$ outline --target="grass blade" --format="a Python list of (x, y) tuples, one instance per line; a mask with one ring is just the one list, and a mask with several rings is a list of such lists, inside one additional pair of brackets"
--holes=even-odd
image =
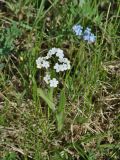
[(47, 103), (50, 109), (52, 109), (52, 111), (55, 111), (55, 104), (50, 100), (46, 94), (42, 89), (38, 88), (37, 91), (38, 95)]
[(62, 129), (64, 121), (64, 113), (66, 100), (64, 90), (61, 91), (60, 100), (57, 113), (56, 116), (58, 128), (59, 133)]

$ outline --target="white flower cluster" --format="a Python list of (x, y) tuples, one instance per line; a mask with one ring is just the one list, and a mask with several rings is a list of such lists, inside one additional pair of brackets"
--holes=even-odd
[[(54, 68), (57, 73), (60, 72), (62, 72), (70, 69), (70, 62), (66, 57), (65, 59), (64, 54), (63, 50), (62, 50), (59, 48), (53, 48), (48, 51), (50, 52), (48, 52), (46, 57), (40, 57), (36, 60), (37, 68), (42, 69), (40, 68), (44, 68), (46, 69), (50, 68), (50, 64), (48, 60), (54, 55), (58, 58), (58, 62), (56, 63), (55, 64), (53, 68)], [(47, 75), (43, 78), (46, 83), (51, 85), (49, 86), (52, 87), (57, 87), (58, 83), (58, 80), (57, 82), (56, 78), (51, 79), (50, 76), (50, 74), (48, 73), (45, 74)]]

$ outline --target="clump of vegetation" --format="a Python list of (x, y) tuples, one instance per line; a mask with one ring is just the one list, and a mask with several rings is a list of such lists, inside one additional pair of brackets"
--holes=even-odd
[(0, 46), (1, 44), (0, 49), (0, 54), (3, 55), (10, 54), (12, 51), (13, 50), (15, 49), (15, 40), (20, 36), (21, 36), (22, 31), (17, 27), (16, 23), (12, 23), (12, 25), (7, 28), (3, 28), (3, 30), (1, 27), (0, 40)]
[(55, 0), (8, 0), (6, 1), (0, 0), (0, 82), (0, 148), (0, 160), (12, 160), (16, 159), (21, 160), (27, 160), (31, 159), (36, 160), (94, 160), (98, 159), (102, 160), (106, 159), (115, 160), (119, 160), (120, 144), (120, 59), (119, 53), (120, 51), (119, 32), (120, 25), (119, 20), (120, 9), (119, 0), (114, 1), (90, 0), (82, 0), (78, 1), (62, 0), (61, 1)]

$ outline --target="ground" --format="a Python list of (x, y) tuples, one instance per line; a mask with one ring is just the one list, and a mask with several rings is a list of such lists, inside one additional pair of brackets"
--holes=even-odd
[[(119, 155), (120, 149), (120, 46), (120, 39), (119, 35), (120, 21), (120, 4), (119, 0), (79, 0), (26, 0), (0, 0), (0, 160), (87, 160), (116, 160), (120, 159)], [(56, 77), (59, 81), (57, 88), (51, 88), (44, 82), (43, 78), (45, 70), (36, 68), (36, 59), (42, 56), (46, 56), (49, 50), (54, 47), (62, 49), (65, 55), (70, 61), (71, 69), (65, 72), (56, 74), (51, 68), (51, 75)], [(91, 32), (97, 37), (94, 43), (90, 43), (84, 40), (82, 36), (77, 36), (73, 30), (73, 26), (77, 24), (81, 25), (84, 31), (87, 27), (91, 28)], [(52, 66), (56, 59), (51, 60)]]

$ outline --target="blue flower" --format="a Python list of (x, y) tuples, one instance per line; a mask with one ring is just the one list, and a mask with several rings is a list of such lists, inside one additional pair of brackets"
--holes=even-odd
[(86, 33), (84, 32), (89, 33), (91, 32), (91, 28), (87, 27), (85, 31), (83, 32)]
[(81, 36), (82, 35), (82, 31), (83, 27), (80, 25), (74, 25), (72, 29), (73, 29), (73, 30), (77, 36)]
[(96, 36), (95, 35), (91, 33), (90, 38), (89, 36), (89, 41), (90, 43), (94, 43), (96, 39)]
[(83, 27), (81, 25), (77, 24), (78, 25), (74, 25), (72, 29), (73, 29), (73, 30), (77, 36), (82, 36), (83, 39), (89, 43), (94, 43), (96, 39), (96, 36), (92, 33), (91, 32), (91, 28), (89, 28), (87, 27), (84, 32), (83, 34)]
[(96, 39), (96, 37), (92, 32), (91, 34), (91, 29), (90, 28), (86, 28), (85, 32), (84, 30), (83, 39), (86, 41), (88, 41), (88, 43), (94, 43)]

